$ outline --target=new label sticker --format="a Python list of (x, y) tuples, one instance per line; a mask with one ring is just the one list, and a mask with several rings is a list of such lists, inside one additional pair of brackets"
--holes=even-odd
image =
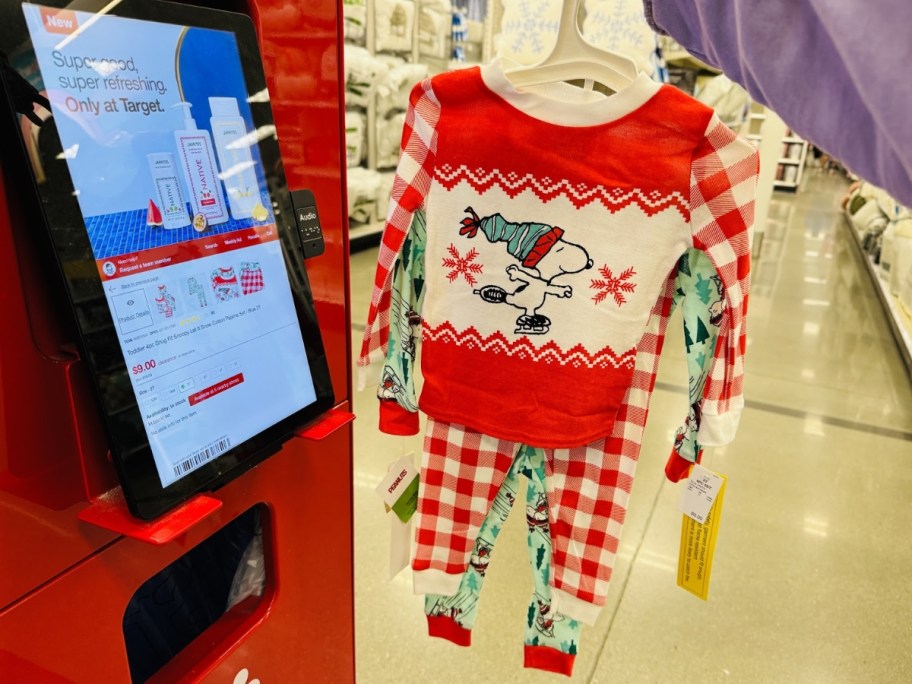
[(51, 33), (67, 35), (72, 34), (79, 27), (76, 13), (70, 10), (41, 7), (40, 12), (42, 20), (42, 24), (47, 32)]

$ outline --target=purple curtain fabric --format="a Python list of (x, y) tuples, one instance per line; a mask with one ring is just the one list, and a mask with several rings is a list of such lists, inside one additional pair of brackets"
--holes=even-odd
[(848, 166), (854, 173), (889, 191), (899, 202), (912, 207), (912, 5), (912, 0), (874, 0), (864, 3), (831, 0), (644, 0), (646, 18), (657, 32), (671, 36), (696, 57), (717, 68), (747, 89), (752, 97), (778, 113), (794, 131)]

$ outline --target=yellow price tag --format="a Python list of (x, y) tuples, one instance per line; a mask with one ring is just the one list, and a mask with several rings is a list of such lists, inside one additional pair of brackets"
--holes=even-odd
[(723, 481), (704, 524), (699, 523), (687, 515), (683, 516), (677, 579), (678, 586), (702, 599), (707, 600), (713, 557), (720, 520), (727, 477), (721, 476)]

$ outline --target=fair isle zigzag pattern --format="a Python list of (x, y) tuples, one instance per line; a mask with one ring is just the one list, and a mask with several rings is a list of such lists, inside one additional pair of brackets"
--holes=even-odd
[(528, 189), (545, 203), (563, 195), (578, 209), (598, 200), (609, 212), (614, 213), (629, 205), (636, 205), (648, 216), (653, 216), (669, 208), (677, 209), (685, 219), (689, 219), (686, 199), (680, 192), (674, 191), (669, 194), (663, 194), (656, 190), (645, 192), (638, 188), (629, 189), (613, 188), (579, 182), (573, 183), (564, 179), (556, 180), (549, 177), (537, 178), (530, 173), (520, 175), (514, 172), (503, 173), (498, 169), (487, 170), (480, 167), (470, 170), (464, 163), (455, 168), (449, 164), (442, 164), (434, 169), (434, 176), (447, 190), (451, 190), (463, 180), (479, 194), (483, 194), (496, 185), (502, 188), (511, 199)]
[(536, 347), (526, 335), (510, 342), (499, 330), (484, 338), (473, 326), (462, 332), (457, 331), (451, 323), (445, 322), (433, 328), (425, 322), (423, 326), (423, 340), (427, 342), (448, 343), (493, 354), (501, 354), (521, 359), (527, 359), (540, 363), (578, 367), (599, 368), (634, 368), (636, 356), (635, 348), (618, 357), (608, 346), (595, 353), (590, 353), (580, 343), (567, 350), (563, 350), (553, 340)]

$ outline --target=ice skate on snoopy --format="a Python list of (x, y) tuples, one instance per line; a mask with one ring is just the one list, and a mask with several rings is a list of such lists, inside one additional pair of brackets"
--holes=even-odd
[(523, 311), (516, 321), (515, 333), (540, 335), (549, 332), (551, 320), (540, 312), (548, 297), (570, 298), (573, 294), (571, 286), (554, 282), (561, 276), (580, 272), (594, 265), (583, 246), (562, 240), (563, 229), (540, 223), (510, 223), (499, 213), (480, 218), (471, 206), (464, 211), (470, 215), (461, 221), (460, 234), (473, 239), (480, 230), (490, 243), (504, 242), (506, 250), (521, 263), (508, 265), (505, 272), (510, 281), (518, 284), (512, 292), (496, 285), (485, 285), (473, 291), (487, 302), (508, 304)]

